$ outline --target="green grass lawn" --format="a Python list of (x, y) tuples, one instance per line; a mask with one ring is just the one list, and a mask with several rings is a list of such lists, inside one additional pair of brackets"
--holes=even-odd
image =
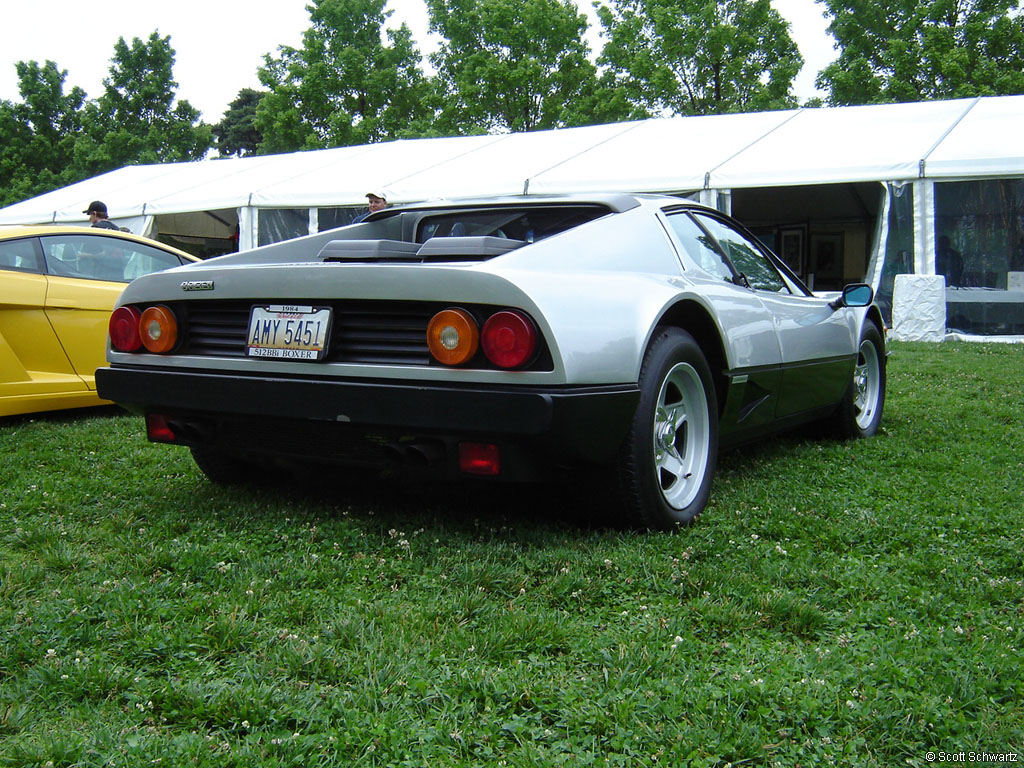
[(206, 482), (183, 449), (147, 444), (140, 420), (113, 409), (0, 421), (0, 765), (7, 766), (665, 766), (926, 766), (928, 752), (1024, 752), (1024, 534), (1024, 346), (894, 344), (883, 430), (872, 440), (839, 443), (790, 436), (723, 455), (709, 508), (696, 525), (670, 534), (611, 529), (564, 510), (566, 496), (541, 488), (434, 489), (393, 482), (299, 490), (287, 486), (223, 489)]

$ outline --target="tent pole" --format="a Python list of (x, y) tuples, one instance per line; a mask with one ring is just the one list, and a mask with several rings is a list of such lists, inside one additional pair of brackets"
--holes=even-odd
[(914, 181), (915, 235), (915, 273), (922, 275), (936, 275), (935, 254), (934, 219), (934, 182), (929, 179), (919, 179)]
[(249, 205), (238, 208), (239, 234), (239, 241), (238, 246), (239, 250), (248, 250), (254, 247), (254, 244), (257, 240), (255, 233), (256, 222), (253, 208)]

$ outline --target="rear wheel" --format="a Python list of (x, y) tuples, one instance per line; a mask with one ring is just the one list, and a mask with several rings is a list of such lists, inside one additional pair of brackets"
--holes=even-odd
[(700, 347), (690, 334), (677, 328), (666, 328), (657, 332), (645, 356), (640, 375), (640, 401), (618, 463), (618, 482), (623, 501), (634, 517), (650, 528), (665, 529), (692, 522), (706, 506), (717, 459), (718, 439), (717, 401), (709, 367)]
[(837, 410), (832, 418), (832, 432), (841, 438), (856, 438), (872, 436), (877, 432), (881, 421), (886, 391), (886, 376), (884, 344), (878, 328), (872, 323), (867, 322), (862, 333), (852, 380)]

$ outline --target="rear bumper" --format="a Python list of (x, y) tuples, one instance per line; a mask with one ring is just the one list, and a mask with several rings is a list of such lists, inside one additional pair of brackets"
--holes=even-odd
[(514, 446), (519, 453), (540, 453), (545, 461), (565, 465), (602, 463), (613, 459), (629, 428), (640, 395), (636, 386), (570, 387), (555, 388), (439, 385), (431, 383), (360, 382), (134, 368), (101, 368), (95, 373), (99, 395), (140, 413), (159, 413), (195, 427), (181, 430), (181, 444), (223, 446), (232, 434), (230, 450), (256, 454), (283, 450), (274, 435), (290, 435), (289, 455), (307, 454), (338, 463), (350, 463), (342, 453), (325, 452), (321, 440), (367, 440), (371, 443), (420, 438), (493, 440)]

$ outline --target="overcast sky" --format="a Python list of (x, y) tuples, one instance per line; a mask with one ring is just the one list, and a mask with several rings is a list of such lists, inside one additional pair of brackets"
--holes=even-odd
[[(308, 27), (307, 0), (275, 0), (258, 4), (248, 0), (178, 0), (168, 3), (145, 0), (105, 0), (96, 4), (67, 0), (35, 0), (25, 3), (5, 3), (4, 20), (0, 27), (0, 99), (20, 101), (14, 64), (19, 61), (53, 61), (68, 74), (64, 92), (77, 84), (93, 99), (100, 95), (118, 37), (147, 39), (154, 30), (169, 38), (176, 53), (174, 76), (179, 85), (177, 95), (202, 111), (205, 122), (218, 123), (227, 105), (243, 87), (259, 88), (256, 72), (265, 53), (276, 53), (279, 45), (299, 46), (303, 30)], [(820, 5), (810, 0), (772, 0), (773, 4), (792, 25), (792, 33), (807, 63), (795, 86), (800, 99), (815, 95), (813, 78), (835, 55)], [(427, 16), (424, 0), (389, 0), (393, 23), (407, 22), (425, 53), (433, 48), (427, 36)], [(578, 5), (590, 15), (595, 27), (590, 0), (578, 0)], [(591, 48), (597, 48), (596, 29), (591, 29)]]

